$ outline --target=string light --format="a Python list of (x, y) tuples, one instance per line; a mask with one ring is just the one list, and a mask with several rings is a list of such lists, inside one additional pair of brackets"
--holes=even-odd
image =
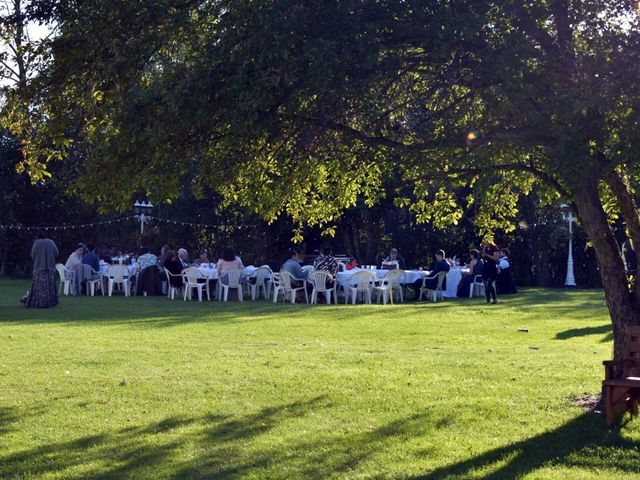
[[(89, 223), (73, 225), (49, 226), (34, 226), (12, 225), (0, 225), (0, 229), (33, 231), (36, 230), (54, 231), (71, 229), (84, 228), (117, 223), (133, 219), (136, 217), (134, 216), (121, 217), (122, 218)], [(149, 220), (154, 220), (170, 224), (203, 228), (234, 229), (253, 228), (257, 225), (232, 225), (206, 224), (189, 222), (185, 222), (153, 216), (148, 216)]]

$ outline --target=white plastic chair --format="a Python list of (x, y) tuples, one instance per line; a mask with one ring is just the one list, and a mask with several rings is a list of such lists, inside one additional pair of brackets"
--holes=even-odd
[(70, 294), (74, 272), (65, 268), (63, 264), (58, 263), (55, 266), (57, 273), (58, 271), (60, 282), (59, 290), (58, 294), (60, 295), (64, 288), (64, 295), (68, 295)]
[[(277, 294), (280, 289), (283, 293), (283, 302), (288, 293), (292, 304), (295, 303), (297, 291), (302, 290), (304, 291), (306, 302), (309, 303), (309, 300), (307, 290), (307, 283), (305, 279), (299, 279), (295, 277), (287, 271), (281, 270), (279, 276), (278, 286), (274, 292), (274, 303), (277, 303)], [(296, 281), (302, 282), (302, 287), (292, 287), (292, 282)]]
[(251, 283), (247, 278), (247, 286), (251, 295), (252, 300), (256, 300), (256, 293), (259, 299), (260, 296), (260, 289), (262, 289), (265, 299), (269, 298), (268, 280), (272, 273), (271, 268), (263, 266), (256, 269), (251, 278), (255, 278), (255, 283)]
[(115, 285), (121, 285), (123, 289), (125, 296), (130, 296), (130, 287), (129, 270), (127, 266), (118, 264), (107, 266), (108, 284), (108, 296), (112, 296), (113, 289)]
[(371, 304), (372, 289), (377, 279), (375, 273), (371, 271), (359, 271), (352, 276), (349, 281), (349, 285), (345, 289), (345, 305), (348, 301), (350, 295), (352, 299), (352, 304), (355, 305), (358, 295), (361, 295), (364, 302), (365, 296), (367, 304)]
[(87, 288), (87, 295), (95, 296), (96, 285), (101, 292), (104, 297), (104, 293), (105, 294), (103, 286), (103, 281), (101, 273), (96, 271), (91, 267), (91, 273), (92, 277), (85, 280), (86, 283), (89, 288)]
[(473, 280), (470, 285), (469, 294), (469, 298), (476, 296), (485, 296), (485, 291), (482, 275), (475, 275)]
[(374, 288), (378, 298), (378, 304), (382, 300), (385, 305), (389, 302), (393, 305), (394, 292), (397, 292), (401, 303), (404, 301), (401, 283), (404, 276), (404, 270), (393, 269), (386, 273), (378, 282), (379, 282)]
[[(243, 275), (243, 270), (241, 269), (228, 270), (219, 280), (218, 280), (222, 288), (222, 294), (220, 300), (221, 301), (227, 302), (229, 290), (232, 289), (236, 289), (237, 291), (238, 299), (241, 303), (243, 300), (243, 296), (241, 280)], [(222, 283), (222, 278), (227, 277), (228, 284)]]
[[(422, 286), (420, 289), (419, 301), (421, 301), (423, 294), (423, 290), (426, 290), (428, 296), (430, 296), (435, 303), (439, 299), (443, 299), (443, 292), (442, 287), (445, 277), (446, 279), (447, 272), (439, 272), (439, 273), (430, 277), (425, 277), (423, 280)], [(427, 280), (434, 280), (435, 278), (437, 282), (435, 290), (430, 289), (425, 286)]]
[[(313, 288), (310, 303), (316, 305), (319, 293), (323, 293), (325, 296), (327, 304), (331, 304), (331, 296), (333, 293), (335, 302), (337, 305), (337, 290), (335, 284), (335, 280), (333, 276), (327, 272), (323, 271), (312, 271), (307, 278), (308, 282), (313, 284)], [(328, 287), (326, 286), (328, 279), (333, 283), (334, 287)]]
[(192, 291), (195, 287), (198, 293), (198, 299), (201, 303), (204, 289), (210, 302), (210, 292), (208, 278), (195, 268), (187, 268), (182, 271), (184, 291), (184, 301), (192, 299)]
[(167, 288), (167, 297), (171, 299), (175, 299), (175, 295), (179, 293), (180, 287), (173, 287), (171, 283), (171, 279), (174, 278), (182, 278), (182, 274), (173, 274), (167, 270), (166, 268), (164, 269), (167, 281), (166, 280)]

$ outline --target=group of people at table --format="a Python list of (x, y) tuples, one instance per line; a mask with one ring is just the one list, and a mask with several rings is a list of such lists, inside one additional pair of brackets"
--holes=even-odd
[[(213, 282), (218, 280), (227, 285), (227, 274), (231, 271), (245, 268), (241, 260), (235, 253), (232, 247), (224, 247), (217, 262), (211, 262), (206, 250), (201, 251), (198, 258), (191, 262), (187, 249), (181, 248), (175, 251), (167, 245), (163, 246), (159, 256), (151, 252), (148, 247), (141, 247), (137, 256), (123, 256), (113, 247), (104, 249), (101, 256), (97, 255), (94, 244), (78, 243), (64, 265), (65, 271), (73, 276), (73, 292), (79, 295), (83, 286), (83, 281), (101, 279), (106, 282), (109, 276), (108, 265), (116, 263), (129, 263), (130, 277), (136, 277), (138, 294), (142, 288), (148, 295), (162, 295), (165, 269), (168, 273), (169, 286), (181, 288), (182, 284), (181, 274), (187, 267), (194, 267), (211, 273), (202, 280)], [(496, 284), (500, 293), (516, 293), (508, 257), (509, 251), (487, 243), (481, 251), (471, 250), (468, 267), (462, 270), (462, 276), (457, 286), (457, 296), (468, 297), (470, 288), (481, 279), (485, 287), (486, 301), (496, 303)], [(26, 306), (53, 306), (58, 303), (55, 289), (55, 277), (50, 276), (58, 251), (54, 242), (40, 233), (32, 249), (32, 257), (34, 261), (34, 279), (31, 290), (22, 298)], [(446, 275), (456, 263), (447, 259), (443, 250), (436, 251), (433, 269), (429, 272), (407, 271), (404, 260), (396, 248), (392, 248), (388, 256), (381, 262), (379, 270), (404, 270), (406, 280), (401, 284), (415, 291), (414, 299), (418, 300), (422, 288), (433, 290), (437, 288), (446, 289)], [(305, 284), (310, 270), (326, 272), (330, 275), (328, 282), (333, 284), (340, 278), (338, 274), (342, 272), (343, 277), (360, 268), (356, 259), (351, 257), (348, 263), (341, 263), (333, 256), (330, 247), (323, 247), (313, 262), (313, 267), (303, 268), (304, 256), (292, 248), (286, 254), (280, 270), (290, 273), (297, 285)], [(442, 285), (437, 285), (439, 273), (445, 273)], [(37, 300), (39, 292), (43, 292), (43, 299)], [(307, 284), (307, 290), (313, 289), (313, 285)]]

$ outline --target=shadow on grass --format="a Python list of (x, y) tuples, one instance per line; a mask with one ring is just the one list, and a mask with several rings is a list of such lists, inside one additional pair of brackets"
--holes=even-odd
[(601, 343), (609, 342), (613, 340), (613, 333), (611, 324), (606, 324), (596, 327), (587, 327), (571, 329), (557, 333), (555, 338), (560, 340), (564, 340), (572, 338), (585, 336), (590, 335), (595, 335), (606, 334), (604, 338), (601, 341)]
[(576, 467), (596, 471), (600, 469), (616, 470), (626, 473), (640, 473), (640, 454), (638, 450), (640, 443), (624, 439), (616, 432), (606, 430), (602, 416), (586, 413), (556, 429), (519, 442), (491, 450), (475, 457), (440, 468), (423, 475), (411, 477), (415, 480), (424, 480), (450, 478), (512, 479), (521, 477), (542, 468)]
[(414, 415), (363, 433), (333, 432), (316, 435), (293, 431), (291, 441), (280, 437), (273, 430), (321, 409), (330, 407), (331, 403), (326, 397), (320, 396), (313, 399), (265, 408), (253, 414), (242, 416), (212, 414), (196, 418), (171, 417), (145, 426), (125, 428), (114, 432), (89, 435), (72, 441), (53, 443), (6, 455), (0, 455), (0, 478), (31, 476), (58, 476), (78, 478), (229, 478), (252, 474), (273, 477), (276, 471), (281, 478), (326, 478), (336, 472), (346, 472), (356, 468), (358, 464), (386, 447), (389, 440), (396, 443), (409, 436), (422, 435), (422, 426), (428, 424), (426, 415)]
[[(128, 478), (232, 478), (250, 476), (257, 478), (308, 478), (321, 479), (337, 476), (361, 476), (366, 472), (358, 470), (364, 461), (371, 468), (370, 459), (376, 464), (393, 450), (415, 438), (427, 439), (430, 431), (443, 423), (422, 412), (366, 431), (351, 432), (339, 429), (311, 432), (281, 429), (289, 423), (333, 405), (325, 396), (266, 408), (245, 416), (213, 414), (193, 418), (173, 417), (141, 426), (134, 426), (111, 432), (88, 435), (71, 441), (52, 443), (0, 456), (0, 478), (14, 478), (46, 476), (111, 479)], [(417, 479), (464, 478), (504, 479), (518, 478), (541, 468), (575, 467), (593, 470), (619, 471), (624, 474), (640, 474), (640, 443), (622, 439), (619, 434), (606, 430), (602, 417), (591, 414), (583, 414), (559, 428), (413, 477)], [(430, 449), (404, 450), (408, 461), (429, 464)], [(377, 467), (378, 471), (366, 471), (371, 478), (387, 478), (389, 471), (384, 464)], [(11, 418), (15, 414), (4, 412), (3, 416)], [(395, 464), (388, 467), (398, 469), (401, 465)]]

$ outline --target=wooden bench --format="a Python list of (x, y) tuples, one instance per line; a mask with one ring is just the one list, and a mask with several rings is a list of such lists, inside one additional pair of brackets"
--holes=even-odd
[(627, 340), (624, 347), (622, 360), (604, 361), (605, 371), (605, 379), (602, 384), (607, 427), (613, 428), (618, 417), (627, 411), (633, 416), (638, 415), (638, 401), (640, 397), (640, 326), (627, 327)]

